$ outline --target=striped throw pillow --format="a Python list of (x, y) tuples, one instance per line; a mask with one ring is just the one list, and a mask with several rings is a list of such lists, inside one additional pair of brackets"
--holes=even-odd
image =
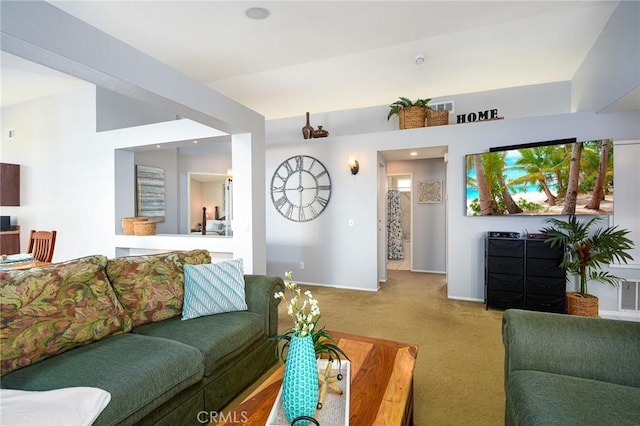
[(185, 290), (182, 320), (186, 320), (203, 316), (221, 313), (248, 310), (245, 298), (245, 285), (242, 259), (233, 260), (210, 264), (190, 265), (184, 264), (185, 284)]

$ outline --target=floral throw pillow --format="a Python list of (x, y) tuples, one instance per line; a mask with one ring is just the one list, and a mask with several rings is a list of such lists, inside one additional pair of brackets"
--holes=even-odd
[(0, 305), (1, 311), (0, 334), (0, 376), (46, 358), (111, 335), (131, 331), (131, 321), (126, 315), (113, 290), (105, 273), (107, 258), (103, 256), (91, 256), (71, 261), (22, 271), (0, 271)]
[(124, 257), (116, 258), (108, 261), (106, 270), (118, 298), (131, 318), (134, 326), (162, 320), (182, 314), (184, 291), (184, 275), (183, 268), (185, 264), (200, 264), (212, 262), (208, 250), (194, 250), (186, 252), (172, 252), (160, 254)]

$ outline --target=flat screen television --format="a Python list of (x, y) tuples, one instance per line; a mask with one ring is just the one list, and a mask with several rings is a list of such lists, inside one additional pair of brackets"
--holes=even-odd
[(541, 215), (613, 215), (613, 141), (609, 139), (594, 140), (578, 142), (574, 138), (492, 148), (487, 152), (465, 155), (466, 187), (466, 216)]

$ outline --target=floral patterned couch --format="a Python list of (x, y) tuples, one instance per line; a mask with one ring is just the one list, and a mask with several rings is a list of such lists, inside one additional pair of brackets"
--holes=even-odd
[(207, 250), (188, 251), (110, 259), (97, 255), (24, 271), (0, 271), (1, 320), (0, 339), (1, 388), (37, 391), (83, 386), (103, 389), (111, 393), (111, 401), (95, 421), (95, 425), (138, 424), (199, 424), (209, 413), (219, 410), (243, 389), (276, 362), (273, 337), (277, 332), (277, 300), (272, 295), (283, 288), (282, 278), (244, 274), (244, 290), (247, 309), (201, 316), (193, 319), (181, 320), (185, 290), (184, 265), (211, 264)]

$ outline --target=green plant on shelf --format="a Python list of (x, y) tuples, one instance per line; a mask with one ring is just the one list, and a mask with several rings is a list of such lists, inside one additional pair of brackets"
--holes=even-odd
[(405, 97), (399, 97), (399, 100), (391, 104), (387, 119), (388, 120), (394, 115), (398, 115), (401, 110), (405, 108), (415, 107), (419, 107), (427, 109), (432, 109), (427, 105), (431, 100), (431, 98), (423, 99), (417, 99), (415, 102)]

